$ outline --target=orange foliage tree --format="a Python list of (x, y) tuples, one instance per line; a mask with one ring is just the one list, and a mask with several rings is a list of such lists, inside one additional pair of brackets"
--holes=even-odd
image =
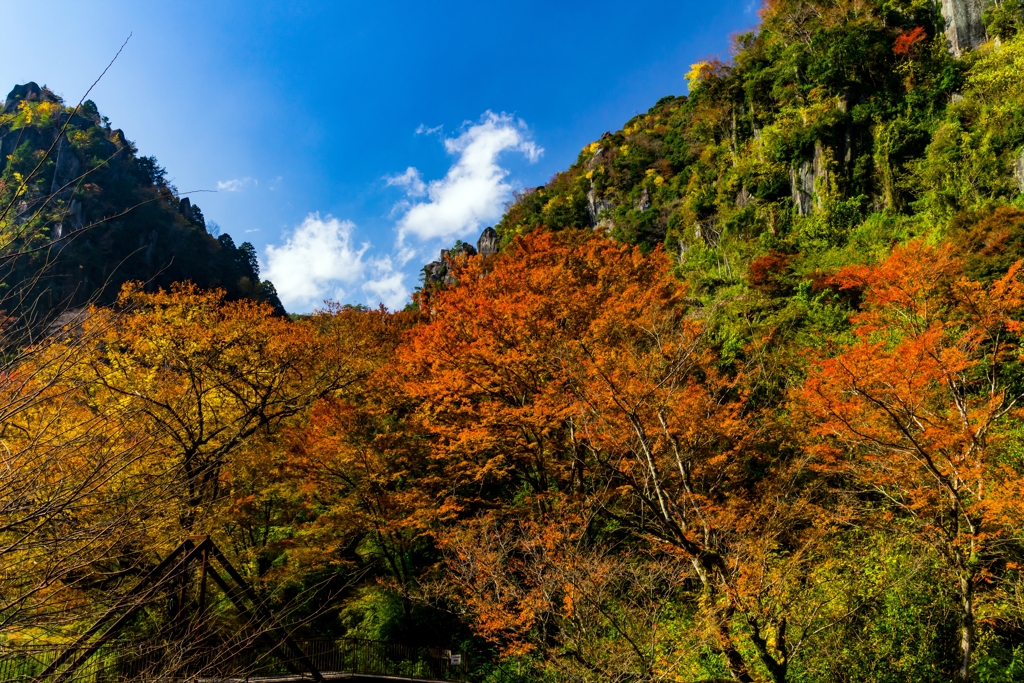
[[(623, 543), (597, 542), (595, 528), (602, 523), (585, 505), (566, 502), (543, 514), (529, 516), (513, 509), (468, 520), (453, 528), (444, 538), (448, 570), (458, 581), (460, 602), (471, 616), (477, 633), (502, 646), (506, 655), (530, 655), (539, 651), (560, 675), (571, 679), (632, 680), (641, 674), (649, 680), (680, 672), (680, 657), (668, 645), (672, 639), (658, 632), (670, 623), (674, 600), (684, 599), (688, 575), (685, 561), (669, 554), (635, 552)], [(548, 650), (556, 642), (560, 657), (551, 657)]]
[(356, 391), (325, 397), (314, 403), (306, 419), (285, 433), (285, 475), (299, 490), (309, 511), (286, 546), (300, 566), (325, 568), (335, 564), (351, 575), (381, 581), (400, 596), (405, 618), (409, 618), (419, 586), (420, 574), (431, 567), (421, 560), (430, 547), (429, 531), (438, 514), (433, 497), (433, 467), (429, 457), (429, 439), (407, 418), (412, 409), (407, 396), (396, 386), (393, 370), (388, 364), (403, 334), (418, 316), (404, 312), (389, 314), (384, 311), (350, 311), (352, 323), (361, 326), (366, 337), (374, 340), (366, 358), (376, 369)]
[(1019, 262), (989, 287), (963, 278), (960, 264), (944, 250), (918, 241), (898, 249), (880, 265), (845, 269), (836, 277), (840, 286), (863, 290), (863, 306), (852, 319), (855, 340), (836, 355), (819, 362), (799, 394), (803, 404), (815, 420), (821, 457), (864, 481), (895, 513), (914, 523), (921, 537), (938, 550), (960, 599), (959, 680), (969, 680), (974, 647), (978, 588), (997, 579), (1008, 549), (1006, 529), (1019, 525), (1023, 462), (1007, 441), (1008, 433), (1022, 416), (1021, 319), (1024, 312), (1024, 283)]
[[(225, 301), (223, 291), (205, 292), (186, 284), (152, 294), (129, 284), (113, 309), (93, 309), (0, 378), (0, 410), (3, 414), (0, 483), (0, 558), (35, 568), (0, 580), (0, 630), (71, 624), (102, 602), (190, 533), (209, 533), (268, 592), (305, 579), (309, 572), (329, 573), (336, 546), (320, 546), (314, 522), (329, 502), (319, 528), (342, 520), (344, 529), (365, 529), (365, 519), (331, 501), (333, 489), (314, 490), (333, 476), (353, 478), (353, 448), (334, 454), (330, 429), (340, 421), (341, 405), (372, 404), (365, 380), (391, 355), (404, 322), (385, 312), (339, 306), (297, 321), (276, 315), (268, 305), (246, 301)], [(350, 442), (374, 429), (359, 420), (341, 425)], [(306, 449), (292, 448), (304, 425)]]
[(77, 377), (97, 341), (95, 336), (65, 330), (22, 352), (18, 362), (0, 372), (0, 567), (0, 634), (8, 643), (48, 637), (98, 612), (105, 605), (92, 589), (115, 586), (140, 569), (139, 551), (164, 532), (159, 510), (173, 500), (176, 490), (172, 479), (160, 475), (156, 446), (140, 426), (141, 403), (131, 397), (99, 409), (92, 400), (88, 384)]
[(179, 521), (184, 530), (195, 530), (198, 522), (222, 496), (223, 467), (229, 455), (283, 425), (318, 398), (345, 389), (369, 374), (361, 346), (369, 341), (341, 333), (344, 328), (337, 317), (326, 314), (299, 321), (275, 315), (268, 305), (247, 300), (226, 302), (222, 291), (206, 292), (189, 285), (175, 285), (172, 290), (149, 293), (129, 284), (121, 294), (117, 310), (95, 309), (85, 323), (86, 332), (101, 330), (85, 378), (94, 385), (97, 404), (134, 400), (143, 403), (144, 428), (159, 442), (169, 468), (176, 468), (187, 492), (179, 504)]
[[(553, 613), (534, 604), (537, 593), (513, 560), (522, 553), (499, 551), (490, 532), (498, 522), (523, 526), (517, 544), (547, 532), (528, 531), (570, 513), (580, 517), (574, 543), (620, 543), (624, 537), (651, 557), (662, 553), (687, 563), (703, 594), (702, 615), (712, 645), (737, 680), (753, 680), (751, 670), (763, 666), (776, 681), (784, 680), (789, 662), (805, 644), (817, 611), (797, 618), (799, 566), (809, 558), (808, 538), (817, 535), (813, 507), (795, 489), (797, 477), (772, 479), (773, 461), (786, 461), (770, 451), (756, 417), (748, 414), (740, 382), (719, 369), (698, 316), (689, 313), (684, 287), (672, 276), (666, 256), (658, 250), (652, 256), (586, 232), (537, 233), (517, 241), (495, 261), (472, 260), (455, 273), (460, 285), (424, 301), (431, 317), (397, 353), (406, 390), (418, 403), (418, 418), (435, 439), (433, 458), (444, 466), (445, 480), (436, 492), (453, 516), (481, 519), (440, 538), (459, 586), (476, 593), (474, 616), (481, 631), (517, 650), (553, 637), (568, 643), (569, 631), (537, 637), (538, 615)], [(499, 588), (503, 581), (481, 582), (477, 570), (510, 571), (504, 583), (520, 581), (522, 600)], [(646, 654), (636, 659), (635, 675), (652, 676), (656, 660), (648, 637)], [(580, 667), (594, 672), (595, 661), (583, 661)], [(618, 527), (618, 537), (601, 530)], [(549, 597), (556, 605), (566, 597)]]

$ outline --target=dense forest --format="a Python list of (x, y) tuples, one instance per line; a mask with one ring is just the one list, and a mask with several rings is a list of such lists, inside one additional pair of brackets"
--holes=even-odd
[[(101, 298), (73, 323), (33, 343), (8, 343), (0, 387), (0, 646), (69, 642), (187, 536), (209, 535), (297, 637), (355, 637), (444, 647), (467, 654), (483, 681), (1008, 682), (1024, 680), (1024, 38), (1023, 3), (913, 0), (768, 0), (756, 30), (736, 37), (732, 59), (693, 64), (688, 96), (670, 97), (584, 148), (573, 167), (517, 197), (495, 229), (501, 250), (448, 249), (443, 279), (430, 267), (412, 305), (399, 312), (338, 305), (302, 318), (279, 316), (268, 284), (256, 296), (230, 278), (166, 270), (166, 281), (132, 273), (116, 300)], [(203, 638), (225, 643), (239, 633), (239, 613), (228, 601), (204, 608), (193, 576), (166, 595), (155, 595), (125, 628), (132, 639), (170, 650)], [(152, 162), (130, 154), (136, 191), (164, 198), (146, 206), (174, 218), (160, 225), (237, 258), (187, 214)], [(93, 115), (71, 114), (53, 98), (24, 99), (2, 122), (83, 117), (101, 147), (110, 134)], [(24, 260), (34, 243), (60, 240), (51, 217), (33, 225), (4, 213), (0, 226)], [(1, 196), (9, 207), (33, 187), (31, 147), (9, 151)], [(121, 225), (139, 235), (153, 218), (139, 214)], [(67, 195), (65, 215), (94, 215)]]

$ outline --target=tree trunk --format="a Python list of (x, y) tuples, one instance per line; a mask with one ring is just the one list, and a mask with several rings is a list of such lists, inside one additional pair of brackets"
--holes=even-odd
[(744, 661), (741, 654), (730, 644), (723, 648), (723, 653), (726, 658), (729, 671), (732, 678), (740, 683), (753, 683), (753, 679), (748, 672)]
[(970, 670), (975, 642), (975, 620), (973, 606), (973, 570), (969, 570), (961, 575), (960, 583), (961, 599), (961, 617), (960, 664), (957, 674), (957, 683), (970, 683)]
[(732, 643), (732, 639), (728, 627), (724, 622), (720, 622), (717, 627), (718, 633), (718, 638), (721, 645), (721, 652), (725, 657), (728, 670), (732, 679), (741, 683), (753, 683), (753, 679), (748, 671), (744, 660), (742, 656)]
[(747, 619), (751, 629), (751, 638), (754, 644), (761, 662), (769, 672), (773, 683), (786, 683), (788, 668), (788, 662), (786, 656), (786, 643), (785, 639), (786, 627), (785, 619), (781, 620), (776, 627), (776, 646), (782, 655), (779, 660), (772, 654), (758, 624), (755, 620)]

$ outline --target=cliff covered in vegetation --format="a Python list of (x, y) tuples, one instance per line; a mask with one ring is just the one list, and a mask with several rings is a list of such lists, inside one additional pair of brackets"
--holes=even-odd
[[(32, 307), (34, 315), (81, 306), (86, 302), (111, 303), (124, 282), (139, 281), (154, 289), (187, 279), (203, 287), (223, 287), (229, 296), (271, 301), (280, 309), (272, 284), (260, 281), (258, 261), (252, 244), (236, 246), (229, 235), (210, 235), (202, 211), (167, 182), (166, 173), (153, 157), (141, 156), (120, 130), (113, 129), (91, 100), (75, 111), (52, 92), (30, 83), (14, 87), (0, 111), (0, 220), (7, 309)], [(26, 301), (15, 304), (11, 288), (24, 290)]]
[(816, 265), (806, 259), (829, 259), (869, 230), (895, 230), (904, 236), (950, 226), (956, 215), (1015, 198), (1024, 188), (1024, 137), (1019, 120), (1021, 47), (1013, 38), (1022, 19), (1019, 4), (1007, 1), (985, 10), (993, 41), (958, 58), (949, 37), (964, 29), (959, 2), (943, 17), (931, 2), (857, 3), (777, 2), (766, 3), (759, 30), (738, 36), (732, 62), (703, 61), (690, 68), (690, 97), (665, 97), (647, 112), (585, 147), (575, 165), (542, 187), (523, 193), (497, 228), (504, 241), (535, 228), (598, 227), (616, 239), (648, 249), (662, 243), (705, 293), (740, 280), (749, 260), (770, 250), (802, 256), (800, 267), (807, 272)]

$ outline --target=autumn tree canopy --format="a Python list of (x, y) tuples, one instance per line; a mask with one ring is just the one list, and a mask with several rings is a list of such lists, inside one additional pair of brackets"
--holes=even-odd
[[(1024, 679), (1024, 460), (1024, 114), (1024, 15), (1019, 1), (990, 3), (973, 23), (976, 46), (950, 51), (948, 2), (775, 0), (763, 4), (758, 27), (735, 38), (730, 60), (702, 59), (678, 73), (690, 86), (585, 146), (574, 164), (541, 186), (519, 191), (496, 227), (498, 254), (450, 248), (443, 281), (428, 275), (405, 311), (334, 305), (309, 315), (285, 317), (259, 278), (256, 251), (202, 231), (202, 215), (176, 197), (156, 161), (131, 154), (111, 167), (127, 185), (127, 195), (75, 178), (66, 197), (44, 196), (57, 171), (36, 146), (5, 147), (0, 187), (0, 349), (0, 665), (36, 666), (43, 651), (74, 639), (190, 535), (209, 534), (250, 585), (259, 605), (284, 617), (293, 636), (334, 647), (345, 638), (402, 642), (435, 658), (462, 652), (468, 679), (479, 683), (703, 681), (774, 683), (1012, 682)], [(140, 282), (82, 299), (99, 305), (33, 318), (35, 303), (78, 301), (77, 280), (48, 281), (56, 228), (78, 200), (88, 218), (129, 196), (153, 205), (105, 233), (118, 243), (80, 241), (66, 255), (134, 250), (147, 220), (215, 258), (231, 281), (192, 267)], [(170, 653), (217, 652), (252, 625), (226, 594), (205, 605), (200, 574), (182, 570), (171, 588), (148, 597), (120, 633), (173, 671)], [(0, 114), (0, 132), (55, 136), (69, 109), (47, 95)], [(92, 105), (69, 129), (74, 158), (118, 145)], [(110, 271), (97, 261), (84, 280)]]

